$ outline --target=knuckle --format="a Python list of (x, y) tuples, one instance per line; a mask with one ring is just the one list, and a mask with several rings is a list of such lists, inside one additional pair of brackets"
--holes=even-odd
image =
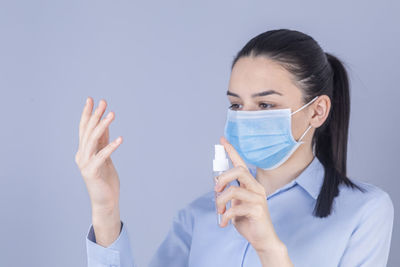
[(75, 159), (75, 163), (79, 164), (80, 160), (80, 156), (79, 153), (76, 153), (74, 159)]
[(224, 179), (224, 175), (225, 177), (224, 173), (221, 173), (220, 175), (216, 177), (218, 183), (222, 183)]
[(102, 128), (104, 128), (110, 123), (111, 123), (113, 116), (112, 117), (111, 112), (105, 116), (101, 121), (99, 126)]
[(230, 194), (236, 194), (238, 190), (238, 187), (232, 185), (232, 186), (229, 187), (228, 190)]
[(116, 143), (113, 141), (114, 142), (110, 142), (107, 146), (106, 145), (102, 151), (102, 154), (104, 158), (106, 155), (111, 154), (114, 149), (115, 149)]
[(216, 200), (216, 204), (219, 209), (221, 205), (222, 205), (223, 201), (223, 194), (222, 196), (220, 195), (218, 196), (217, 196)]
[(79, 150), (75, 155), (74, 160), (75, 158), (75, 163), (79, 166), (81, 166), (82, 162), (82, 158), (81, 153)]
[(110, 111), (109, 114), (108, 113), (105, 119), (105, 123), (108, 124), (106, 123), (111, 123), (111, 122), (115, 117), (115, 113), (112, 111)]
[(107, 147), (104, 148), (97, 153), (95, 157), (96, 157), (97, 160), (103, 160), (104, 156), (105, 158), (104, 154), (105, 152), (103, 151), (105, 151)]
[(105, 101), (104, 100), (100, 100), (97, 107), (96, 108), (95, 114), (96, 116), (100, 116), (100, 115), (102, 112), (104, 108), (104, 107), (101, 106), (101, 102)]
[(82, 176), (86, 178), (89, 177), (91, 177), (91, 173), (90, 169), (86, 167), (87, 168), (82, 168), (81, 171)]
[(229, 218), (234, 215), (236, 211), (236, 207), (232, 207), (230, 208), (226, 211), (224, 215), (228, 218)]
[(217, 210), (219, 210), (221, 205), (220, 202), (220, 201), (217, 197), (216, 202), (216, 206)]
[(110, 143), (101, 150), (97, 153), (98, 159), (102, 161), (103, 160), (104, 160), (110, 155), (113, 150), (113, 145), (114, 144)]

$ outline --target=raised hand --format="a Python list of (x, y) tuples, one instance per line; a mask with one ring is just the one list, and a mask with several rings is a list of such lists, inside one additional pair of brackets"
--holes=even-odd
[[(244, 161), (239, 155), (233, 146), (227, 141), (225, 137), (221, 137), (220, 141), (224, 146), (231, 160), (234, 167), (219, 175), (218, 182), (215, 186), (216, 192), (223, 192), (216, 198), (216, 203), (219, 213), (223, 214), (221, 221), (221, 227), (227, 226), (229, 220), (232, 220), (232, 223), (241, 235), (246, 238), (260, 255), (265, 254), (265, 252), (280, 250), (284, 245), (278, 237), (274, 229), (270, 216), (267, 203), (266, 193), (264, 188), (252, 175), (249, 171)], [(224, 190), (228, 183), (238, 178), (240, 186), (233, 185)], [(226, 211), (226, 203), (231, 200), (231, 207)]]
[(104, 246), (110, 245), (118, 236), (120, 228), (119, 201), (120, 184), (118, 175), (110, 156), (112, 152), (116, 150), (122, 142), (121, 135), (109, 144), (109, 127), (115, 116), (114, 112), (109, 112), (105, 118), (101, 119), (105, 111), (107, 104), (105, 100), (100, 100), (99, 104), (92, 115), (92, 110), (94, 105), (92, 97), (88, 97), (82, 113), (79, 128), (79, 147), (75, 157), (75, 161), (79, 168), (82, 176), (84, 180), (90, 197), (92, 209), (92, 219), (96, 237), (96, 242)]

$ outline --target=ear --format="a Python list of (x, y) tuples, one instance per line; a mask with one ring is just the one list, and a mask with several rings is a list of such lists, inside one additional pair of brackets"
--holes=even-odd
[(312, 116), (310, 123), (312, 127), (317, 128), (321, 126), (325, 121), (328, 117), (331, 105), (331, 101), (328, 95), (320, 95), (315, 101), (312, 105), (311, 112), (313, 113)]

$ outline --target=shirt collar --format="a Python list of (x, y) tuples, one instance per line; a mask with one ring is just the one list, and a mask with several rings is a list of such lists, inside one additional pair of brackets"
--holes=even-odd
[(323, 183), (324, 177), (324, 168), (322, 164), (316, 156), (313, 160), (306, 168), (295, 180), (299, 185), (303, 188), (315, 199), (317, 199), (320, 192), (321, 187)]
[[(311, 162), (295, 179), (278, 189), (273, 193), (268, 197), (270, 197), (281, 191), (289, 188), (297, 184), (303, 188), (312, 198), (317, 199), (323, 182), (324, 176), (324, 169), (322, 164), (317, 157), (314, 156), (314, 158)], [(256, 174), (256, 168), (250, 167), (249, 169), (252, 174), (255, 178)]]

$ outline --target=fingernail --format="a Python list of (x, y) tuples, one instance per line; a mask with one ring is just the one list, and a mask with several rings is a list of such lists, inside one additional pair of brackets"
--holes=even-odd
[(111, 118), (111, 113), (107, 113), (109, 114), (105, 117), (108, 119)]

